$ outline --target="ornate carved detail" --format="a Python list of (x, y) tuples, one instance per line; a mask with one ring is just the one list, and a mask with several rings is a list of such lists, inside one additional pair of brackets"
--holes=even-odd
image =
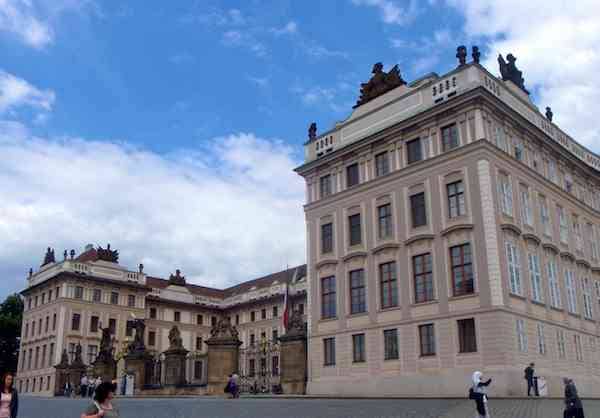
[(230, 319), (226, 318), (224, 319), (220, 319), (217, 323), (211, 330), (211, 340), (218, 340), (239, 341), (239, 335), (238, 331), (236, 327), (232, 325)]
[(181, 275), (181, 271), (178, 269), (176, 269), (175, 275), (171, 274), (169, 280), (170, 284), (182, 286), (186, 285), (185, 277)]
[(54, 249), (51, 249), (49, 246), (45, 255), (44, 260), (41, 266), (44, 266), (48, 264), (56, 262), (55, 261), (55, 256)]
[(474, 63), (479, 64), (480, 62), (480, 57), (481, 55), (478, 46), (472, 46), (472, 58)]
[(545, 115), (547, 119), (551, 122), (552, 122), (553, 117), (553, 113), (550, 107), (546, 107), (546, 110)]
[(286, 336), (295, 335), (305, 335), (306, 331), (304, 319), (302, 315), (299, 310), (294, 310), (288, 322), (288, 325), (286, 331)]
[(383, 71), (383, 64), (379, 62), (374, 65), (372, 71), (373, 76), (371, 78), (367, 83), (361, 83), (360, 96), (356, 104), (353, 108), (356, 108), (365, 103), (399, 86), (407, 84), (402, 78), (398, 66), (396, 65), (387, 73)]
[(70, 367), (73, 368), (80, 368), (85, 367), (85, 365), (82, 358), (82, 347), (80, 343), (78, 343), (75, 347), (75, 357)]
[(137, 319), (132, 320), (131, 323), (135, 331), (134, 340), (129, 344), (127, 348), (128, 354), (136, 354), (145, 353), (146, 349), (144, 341), (145, 321), (142, 319), (135, 318)]
[(109, 327), (105, 328), (101, 328), (101, 332), (102, 334), (100, 344), (100, 349), (96, 361), (109, 361), (113, 360), (113, 340), (111, 335), (111, 331)]
[(55, 367), (59, 368), (67, 368), (69, 365), (69, 360), (68, 355), (66, 347), (61, 354), (61, 359), (60, 363)]
[(170, 345), (168, 350), (179, 350), (184, 348), (180, 332), (177, 326), (175, 325), (174, 324), (170, 331), (168, 336)]
[(110, 244), (107, 244), (107, 248), (103, 249), (102, 247), (98, 246), (97, 251), (98, 260), (108, 261), (109, 262), (118, 263), (118, 261), (119, 255), (118, 250), (111, 250), (110, 248)]
[(312, 122), (309, 127), (308, 132), (308, 137), (309, 141), (312, 141), (316, 139), (317, 133), (317, 124), (314, 122)]
[(459, 66), (463, 66), (466, 65), (467, 50), (466, 46), (462, 45), (457, 47), (457, 50), (456, 57), (459, 61)]
[(507, 63), (501, 54), (499, 54), (498, 59), (499, 66), (501, 75), (504, 81), (510, 81), (520, 88), (526, 93), (529, 94), (529, 91), (525, 88), (524, 83), (524, 79), (521, 72), (516, 66), (516, 57), (510, 53), (506, 56)]

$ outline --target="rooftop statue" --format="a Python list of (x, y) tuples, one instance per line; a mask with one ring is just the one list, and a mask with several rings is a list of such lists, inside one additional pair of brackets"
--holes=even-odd
[(48, 246), (44, 259), (42, 266), (46, 265), (47, 264), (54, 263), (55, 261), (55, 256), (54, 249), (52, 249), (49, 247)]
[(107, 248), (103, 249), (102, 247), (98, 246), (97, 251), (98, 259), (101, 260), (116, 263), (118, 263), (119, 254), (117, 250), (111, 250), (110, 248), (110, 244), (107, 244)]
[(529, 94), (529, 91), (525, 88), (524, 83), (524, 79), (520, 70), (515, 66), (516, 59), (513, 55), (509, 53), (506, 57), (507, 63), (500, 53), (498, 57), (498, 61), (502, 78), (505, 81), (511, 81), (520, 88), (526, 93)]
[(402, 78), (398, 66), (396, 65), (387, 73), (383, 71), (383, 63), (377, 63), (373, 66), (372, 73), (373, 75), (367, 83), (361, 83), (360, 97), (353, 108), (356, 108), (365, 103), (399, 86), (407, 84)]
[(176, 269), (175, 275), (171, 274), (169, 280), (170, 283), (174, 285), (185, 286), (186, 284), (185, 277), (181, 275), (181, 271), (178, 269)]
[(312, 141), (316, 139), (317, 135), (317, 124), (314, 122), (310, 124), (308, 132), (308, 137), (309, 141)]

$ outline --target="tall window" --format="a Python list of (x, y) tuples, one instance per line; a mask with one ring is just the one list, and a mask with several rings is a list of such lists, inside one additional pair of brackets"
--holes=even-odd
[(556, 261), (555, 256), (549, 253), (548, 258), (547, 267), (549, 287), (550, 293), (550, 305), (555, 308), (560, 308), (562, 303), (561, 304), (561, 300), (559, 284)]
[(568, 243), (568, 226), (567, 217), (564, 208), (560, 206), (557, 206), (557, 212), (559, 220), (560, 240), (563, 243)]
[(600, 259), (599, 255), (600, 255), (598, 243), (597, 239), (596, 228), (593, 224), (588, 224), (588, 233), (590, 245), (591, 253), (591, 257), (596, 260)]
[(516, 328), (518, 344), (519, 351), (523, 352), (527, 352), (527, 346), (528, 344), (527, 337), (524, 320), (522, 319), (517, 319), (516, 322)]
[(392, 217), (391, 204), (386, 204), (378, 207), (378, 228), (379, 238), (383, 239), (391, 237), (392, 233)]
[(135, 307), (135, 296), (133, 295), (128, 295), (128, 307)]
[(322, 304), (322, 319), (332, 318), (336, 317), (336, 289), (335, 276), (330, 276), (321, 279), (321, 292), (322, 296), (321, 300)]
[(179, 311), (175, 311), (174, 314), (174, 322), (180, 322), (181, 320), (181, 312)]
[(329, 223), (321, 225), (321, 250), (323, 254), (331, 253), (333, 250), (333, 223)]
[(365, 362), (365, 334), (357, 334), (352, 336), (353, 344), (353, 362), (357, 363), (358, 362)]
[(87, 350), (87, 355), (88, 365), (91, 365), (96, 359), (98, 352), (98, 346), (96, 345), (88, 345)]
[(336, 364), (335, 351), (335, 338), (326, 338), (323, 340), (324, 350), (324, 366), (333, 366)]
[(99, 326), (99, 317), (97, 316), (91, 316), (90, 321), (90, 332), (94, 333), (98, 332)]
[(415, 303), (420, 303), (433, 300), (434, 298), (434, 294), (432, 270), (432, 258), (430, 253), (423, 254), (413, 257), (413, 271), (414, 279), (415, 299)]
[(421, 192), (414, 195), (410, 196), (411, 211), (412, 217), (412, 225), (414, 228), (422, 226), (427, 224), (426, 208), (425, 197), (425, 193)]
[(119, 294), (116, 292), (111, 292), (110, 303), (116, 305), (118, 304)]
[(562, 330), (557, 330), (556, 333), (557, 343), (557, 347), (558, 355), (560, 359), (565, 359), (566, 357), (566, 351), (565, 338), (564, 331)]
[(530, 276), (532, 292), (532, 299), (537, 302), (543, 302), (542, 285), (542, 281), (540, 269), (539, 257), (537, 254), (529, 253), (528, 256), (528, 261)]
[(347, 188), (352, 187), (358, 184), (359, 184), (359, 167), (357, 162), (346, 167), (346, 178)]
[(387, 262), (379, 265), (379, 271), (381, 287), (381, 305), (382, 309), (398, 306), (398, 292), (397, 283), (396, 262)]
[(116, 325), (117, 323), (115, 318), (110, 318), (109, 321), (109, 328), (111, 336), (116, 334)]
[(513, 214), (513, 205), (512, 186), (509, 177), (505, 173), (500, 173), (498, 179), (498, 192), (500, 199), (500, 206), (502, 211), (505, 215), (512, 216)]
[(361, 231), (361, 214), (355, 214), (348, 217), (349, 227), (349, 234), (350, 240), (349, 245), (352, 246), (361, 244), (362, 240)]
[(556, 164), (554, 160), (550, 159), (548, 162), (548, 176), (551, 182), (557, 183), (557, 173)]
[(410, 164), (419, 161), (423, 160), (422, 152), (421, 139), (417, 138), (406, 143), (407, 151), (407, 163)]
[(510, 284), (510, 289), (511, 293), (518, 295), (522, 295), (522, 286), (520, 272), (520, 260), (519, 253), (518, 249), (516, 245), (510, 241), (506, 241), (506, 251), (509, 274)]
[[(79, 286), (75, 286), (74, 291), (74, 298), (79, 299), (83, 299), (83, 287)], [(36, 304), (37, 306), (37, 303)]]
[(580, 224), (577, 216), (573, 215), (573, 233), (574, 231), (576, 249), (579, 251), (583, 251), (583, 239), (581, 229), (581, 224)]
[(47, 346), (45, 343), (42, 347), (42, 354), (40, 367), (43, 368), (45, 367), (46, 363), (46, 358)]
[(354, 270), (349, 273), (350, 288), (351, 314), (366, 312), (366, 292), (364, 278), (364, 269), (357, 269), (359, 270)]
[(272, 375), (274, 376), (278, 376), (279, 374), (279, 357), (277, 356), (273, 356), (272, 359)]
[(540, 216), (541, 222), (543, 229), (544, 234), (549, 235), (547, 236), (552, 236), (552, 229), (547, 200), (547, 199), (541, 195), (539, 200), (540, 206)]
[(276, 343), (277, 341), (278, 343), (278, 331), (277, 329), (273, 329), (272, 332), (272, 341)]
[(332, 191), (331, 184), (332, 186), (331, 175), (328, 174), (321, 177), (320, 178), (320, 197), (323, 198), (328, 196), (331, 195)]
[(256, 318), (255, 315), (255, 311), (251, 311), (250, 314), (250, 318), (251, 322), (254, 322)]
[(92, 298), (93, 302), (97, 303), (101, 302), (101, 290), (99, 289), (93, 289)]
[(196, 336), (196, 351), (202, 351), (203, 341), (203, 340), (202, 336), (198, 336), (197, 338)]
[(442, 142), (442, 148), (444, 152), (448, 151), (454, 148), (458, 147), (459, 143), (458, 138), (458, 130), (456, 124), (452, 124), (442, 128), (441, 132)]
[(587, 277), (582, 280), (583, 299), (584, 307), (584, 317), (588, 319), (592, 319), (593, 315), (592, 308), (592, 296), (590, 283)]
[(472, 317), (468, 319), (457, 320), (458, 329), (459, 343), (459, 353), (469, 353), (478, 351), (477, 350), (475, 321)]
[(574, 274), (572, 270), (566, 269), (565, 272), (565, 285), (567, 293), (567, 305), (569, 313), (577, 313), (577, 298)]
[(464, 190), (464, 186), (462, 181), (458, 181), (448, 184), (447, 185), (448, 213), (449, 218), (453, 218), (461, 216), (465, 214), (465, 205)]
[(529, 188), (525, 186), (522, 186), (521, 191), (521, 214), (524, 224), (529, 226), (533, 226), (533, 219), (530, 199)]
[(51, 343), (50, 346), (49, 352), (48, 365), (46, 366), (50, 367), (54, 365), (55, 344), (56, 343)]
[(376, 173), (376, 177), (379, 177), (388, 174), (390, 170), (389, 165), (389, 156), (387, 151), (377, 154), (375, 157)]
[(384, 360), (395, 360), (399, 358), (398, 341), (398, 334), (397, 329), (392, 329), (388, 330), (384, 330)]
[(576, 360), (579, 361), (583, 361), (583, 353), (581, 340), (581, 336), (575, 333), (574, 337), (576, 356)]
[(506, 137), (504, 130), (500, 126), (496, 126), (495, 129), (495, 141), (497, 146), (501, 149), (506, 152), (508, 152), (507, 142)]
[(199, 360), (196, 360), (194, 363), (194, 378), (197, 379), (202, 379), (203, 371), (203, 362)]
[(55, 331), (56, 329), (57, 321), (57, 317), (56, 313), (54, 313), (52, 319), (52, 330)]
[(261, 318), (262, 320), (266, 319), (266, 309), (264, 308), (262, 309), (261, 310)]
[(421, 356), (430, 356), (436, 354), (436, 349), (434, 329), (434, 324), (427, 324), (423, 325), (420, 325), (418, 329), (419, 330), (420, 344), (420, 352)]
[(47, 333), (49, 332), (49, 322), (50, 318), (51, 317), (47, 316), (46, 315), (45, 322), (44, 332)]
[(203, 325), (203, 315), (201, 314), (197, 314), (197, 325)]
[(74, 313), (72, 317), (72, 324), (71, 329), (74, 331), (79, 331), (80, 329), (80, 325), (81, 315), (77, 313)]
[(249, 375), (250, 377), (254, 377), (256, 372), (256, 364), (255, 359), (250, 359), (249, 362)]
[(278, 316), (278, 306), (273, 306), (272, 309), (272, 314), (273, 318), (277, 318)]
[(149, 331), (148, 336), (148, 345), (151, 346), (155, 346), (156, 342), (156, 332), (154, 331)]
[(473, 293), (474, 291), (474, 278), (472, 262), (472, 257), (470, 245), (469, 243), (457, 246), (450, 247), (452, 281), (453, 287), (453, 295), (458, 296)]
[(546, 355), (546, 347), (544, 331), (544, 326), (542, 323), (538, 323), (537, 325), (538, 353), (542, 355)]

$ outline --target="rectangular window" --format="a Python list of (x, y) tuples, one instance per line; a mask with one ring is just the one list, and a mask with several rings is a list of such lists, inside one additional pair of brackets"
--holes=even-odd
[(352, 336), (353, 346), (353, 362), (356, 363), (361, 362), (365, 362), (365, 334), (357, 334)]
[(110, 318), (109, 321), (109, 326), (111, 336), (116, 334), (116, 324), (117, 326), (116, 319), (114, 318)]
[(379, 271), (381, 287), (381, 308), (384, 309), (398, 306), (398, 290), (397, 283), (396, 262), (387, 262), (379, 265)]
[(266, 319), (266, 309), (262, 308), (264, 309), (261, 309), (261, 319), (264, 320)]
[(93, 302), (98, 303), (102, 302), (101, 301), (101, 290), (99, 289), (93, 289), (92, 298)]
[(304, 316), (304, 304), (302, 303), (301, 302), (298, 306), (298, 310), (302, 316), (303, 314)]
[(321, 250), (322, 254), (332, 253), (333, 249), (333, 225), (334, 224), (330, 223), (325, 224), (321, 225)]
[(196, 351), (202, 351), (203, 342), (203, 338), (201, 336), (197, 336), (199, 337), (196, 337)]
[(453, 296), (459, 296), (474, 293), (474, 278), (472, 260), (471, 248), (469, 243), (449, 248), (450, 249), (452, 282), (453, 288)]
[(181, 312), (177, 311), (175, 311), (174, 314), (174, 322), (180, 322), (181, 320)]
[(57, 320), (57, 316), (56, 314), (57, 313), (53, 314), (52, 325), (52, 330), (54, 331), (56, 330)]
[(541, 275), (539, 257), (537, 254), (529, 253), (528, 256), (528, 262), (530, 275), (532, 295), (532, 300), (538, 302), (543, 302), (542, 283), (542, 279)]
[(134, 330), (134, 326), (133, 322), (128, 320), (127, 322), (126, 320), (126, 336), (128, 337), (132, 337), (133, 335)]
[(419, 138), (406, 142), (407, 152), (407, 163), (409, 164), (420, 161), (423, 159), (421, 142), (420, 138)]
[(45, 367), (46, 363), (46, 356), (47, 346), (45, 343), (42, 347), (42, 354), (40, 367), (43, 368)]
[(584, 308), (584, 317), (588, 319), (592, 319), (593, 315), (592, 308), (592, 296), (590, 283), (588, 278), (584, 278), (582, 281), (583, 298)]
[(413, 271), (414, 279), (415, 303), (420, 303), (434, 300), (434, 294), (432, 270), (432, 258), (430, 253), (413, 256)]
[(560, 206), (557, 206), (557, 213), (559, 220), (560, 241), (563, 243), (568, 243), (568, 226), (567, 217), (564, 208)]
[(543, 229), (544, 234), (548, 236), (552, 236), (552, 229), (548, 206), (546, 198), (541, 196), (539, 200), (540, 204), (540, 216), (541, 222)]
[(194, 361), (194, 379), (198, 380), (201, 379), (202, 379), (203, 373), (203, 361), (199, 360), (195, 360), (197, 361)]
[(333, 366), (336, 364), (335, 349), (335, 338), (326, 338), (323, 340), (324, 346), (324, 366)]
[(580, 335), (576, 334), (574, 336), (575, 345), (576, 357), (577, 362), (578, 361), (583, 361), (583, 353), (581, 339)]
[(153, 307), (151, 307), (150, 310), (150, 319), (156, 319), (157, 317), (157, 309)]
[(477, 351), (476, 332), (475, 325), (475, 321), (473, 318), (457, 320), (459, 339), (459, 353), (469, 353)]
[(447, 184), (448, 214), (449, 218), (455, 218), (461, 216), (465, 214), (465, 207), (464, 186), (462, 181), (459, 181)]
[(87, 350), (87, 355), (88, 365), (92, 365), (96, 359), (98, 352), (98, 346), (96, 345), (88, 345)]
[(550, 292), (550, 303), (552, 307), (556, 308), (560, 308), (562, 304), (561, 299), (558, 277), (556, 261), (553, 255), (549, 254), (548, 257), (547, 267), (549, 288)]
[(510, 289), (511, 293), (518, 295), (522, 295), (522, 286), (520, 272), (520, 259), (518, 249), (512, 242), (508, 241), (506, 244), (506, 253), (509, 273), (510, 283)]
[(590, 245), (591, 252), (591, 256), (594, 260), (598, 260), (600, 257), (600, 255), (598, 243), (596, 231), (596, 227), (592, 224), (588, 224), (588, 234)]
[(566, 357), (566, 348), (564, 331), (560, 330), (556, 330), (557, 343), (557, 347), (558, 355), (560, 359), (565, 359)]
[(516, 322), (516, 328), (518, 344), (519, 351), (523, 352), (527, 352), (527, 345), (528, 347), (527, 337), (524, 320), (522, 319), (517, 319)]
[(217, 322), (217, 317), (213, 316), (211, 318), (211, 326), (214, 327), (216, 326)]
[(442, 144), (442, 148), (443, 152), (445, 152), (455, 148), (459, 146), (458, 130), (456, 124), (452, 124), (442, 128), (441, 130)]
[(350, 271), (349, 276), (350, 286), (351, 314), (354, 314), (366, 312), (366, 291), (364, 277), (364, 269), (357, 269), (359, 270)]
[(319, 181), (320, 189), (320, 198), (324, 198), (332, 194), (332, 190), (331, 186), (332, 184), (331, 175), (328, 174), (328, 175), (321, 176)]
[(574, 275), (573, 271), (566, 269), (565, 272), (565, 284), (567, 295), (567, 302), (568, 312), (576, 314), (577, 312), (577, 297), (575, 281)]
[(349, 188), (359, 184), (359, 166), (357, 162), (346, 167), (346, 178), (347, 188)]
[(50, 320), (49, 316), (46, 316), (45, 320), (45, 324), (44, 331), (46, 333), (48, 333), (49, 329), (49, 320)]
[(277, 329), (273, 329), (272, 332), (272, 341), (273, 343), (277, 343), (278, 341), (278, 331)]
[(98, 332), (99, 326), (99, 317), (97, 316), (91, 316), (90, 321), (90, 332), (94, 333)]
[(397, 329), (392, 329), (388, 330), (384, 330), (384, 360), (395, 360), (399, 359), (398, 338), (398, 334)]
[(110, 302), (111, 304), (116, 305), (118, 304), (119, 294), (116, 292), (111, 292)]
[(256, 318), (255, 315), (255, 311), (251, 311), (250, 316), (251, 323), (252, 322), (254, 322)]
[(352, 246), (361, 244), (362, 240), (361, 229), (361, 214), (355, 214), (348, 217), (349, 227), (349, 236), (350, 238), (349, 245)]
[(46, 292), (42, 293), (42, 305), (45, 304), (46, 300), (46, 293), (44, 293)]
[(255, 343), (255, 334), (250, 334), (250, 344), (252, 347)]
[(272, 375), (275, 376), (279, 376), (279, 357), (277, 356), (273, 356), (272, 359)]
[(277, 318), (278, 316), (278, 306), (273, 306), (272, 309), (272, 314), (273, 318)]
[(77, 313), (74, 313), (72, 317), (72, 324), (71, 329), (74, 331), (79, 331), (80, 329), (80, 323), (81, 315)]
[(386, 204), (378, 207), (378, 234), (380, 239), (388, 238), (392, 236), (392, 217), (391, 204)]
[(75, 286), (74, 291), (74, 298), (79, 299), (83, 299), (83, 287), (79, 286)]
[(504, 130), (500, 126), (496, 126), (495, 129), (495, 141), (497, 146), (501, 149), (506, 152), (508, 152), (507, 142), (506, 137)]
[(128, 307), (135, 307), (135, 296), (133, 295), (128, 295)]
[(155, 346), (156, 342), (156, 332), (154, 331), (149, 331), (148, 336), (148, 345), (151, 346)]
[(551, 182), (557, 183), (557, 169), (556, 164), (554, 160), (549, 160), (548, 163), (548, 176)]
[(436, 354), (436, 349), (434, 329), (434, 324), (419, 325), (420, 348), (420, 352), (421, 356), (431, 356)]
[(250, 377), (254, 377), (256, 373), (256, 366), (255, 359), (250, 359), (249, 362), (249, 375)]
[(521, 189), (521, 214), (524, 224), (529, 226), (533, 226), (533, 218), (532, 214), (530, 196), (529, 192), (529, 188), (523, 186)]
[(50, 346), (48, 362), (48, 367), (52, 367), (54, 362), (55, 344), (56, 343), (51, 343)]
[(410, 200), (412, 220), (412, 224), (413, 228), (423, 226), (427, 224), (426, 206), (425, 199), (425, 193), (421, 192), (414, 195), (410, 196)]
[(513, 205), (512, 186), (509, 178), (505, 173), (500, 173), (498, 179), (498, 192), (500, 199), (500, 206), (503, 213), (508, 216), (513, 216)]
[(240, 324), (240, 318), (239, 314), (236, 314), (235, 319), (235, 324), (238, 325)]
[(538, 323), (537, 325), (538, 353), (542, 355), (546, 355), (546, 347), (544, 331), (544, 326), (542, 323)]
[(581, 252), (583, 251), (583, 240), (581, 228), (581, 224), (580, 224), (577, 216), (573, 215), (573, 233), (574, 231), (576, 249)]
[(389, 165), (389, 158), (387, 150), (386, 152), (383, 152), (376, 155), (375, 158), (376, 177), (379, 177), (388, 174), (390, 170)]
[(322, 307), (322, 319), (335, 318), (336, 316), (336, 287), (335, 276), (330, 276), (321, 279), (321, 291), (322, 299), (321, 297)]

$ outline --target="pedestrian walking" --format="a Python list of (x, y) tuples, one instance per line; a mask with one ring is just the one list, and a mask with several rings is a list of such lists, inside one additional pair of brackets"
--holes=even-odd
[(476, 409), (477, 415), (475, 415), (475, 418), (490, 418), (488, 406), (487, 388), (493, 379), (489, 378), (486, 382), (482, 380), (482, 373), (479, 371), (475, 371), (472, 376), (472, 385), (469, 391), (469, 398), (475, 401), (476, 405)]
[(534, 395), (539, 397), (539, 393), (537, 385), (535, 381), (535, 368), (534, 370), (535, 364), (531, 362), (529, 366), (525, 368), (524, 373), (524, 377), (527, 382), (527, 396), (531, 396), (531, 389), (534, 389)]
[(232, 375), (231, 379), (232, 383), (231, 388), (232, 386), (232, 391), (231, 393), (233, 398), (239, 398), (239, 378), (238, 374), (234, 372)]
[(563, 414), (564, 418), (585, 418), (583, 406), (582, 402), (578, 395), (577, 389), (572, 379), (564, 377), (563, 381), (565, 385), (565, 410)]
[(18, 394), (16, 389), (14, 386), (14, 377), (12, 373), (4, 374), (0, 383), (0, 418), (17, 418), (19, 402), (18, 401)]
[(112, 402), (115, 393), (116, 387), (112, 382), (104, 382), (97, 386), (95, 390), (93, 403), (89, 406), (81, 416), (81, 418), (119, 418), (119, 414), (118, 409)]
[(72, 388), (70, 381), (66, 381), (63, 389), (63, 393), (65, 397), (69, 397), (71, 396)]
[(89, 384), (87, 375), (84, 374), (81, 378), (80, 383), (80, 394), (82, 398), (85, 398), (87, 396), (88, 382)]

